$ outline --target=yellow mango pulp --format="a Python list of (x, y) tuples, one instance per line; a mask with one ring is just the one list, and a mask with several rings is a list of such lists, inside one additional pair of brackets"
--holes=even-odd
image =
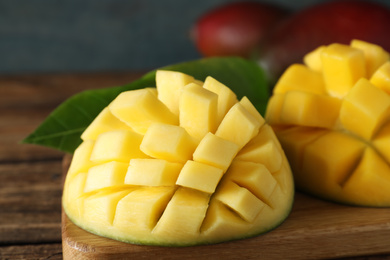
[(212, 77), (208, 76), (205, 80), (203, 86), (203, 88), (208, 90), (216, 94), (217, 94), (218, 98), (217, 107), (218, 105), (217, 111), (217, 115), (216, 124), (218, 125), (222, 120), (227, 112), (237, 101), (237, 97), (235, 93), (226, 86)]
[(130, 192), (127, 190), (114, 191), (114, 192), (108, 190), (104, 190), (94, 194), (85, 198), (83, 202), (83, 215), (88, 222), (92, 223), (98, 227), (103, 227), (107, 225), (112, 225), (115, 215), (115, 209), (120, 199), (121, 199)]
[[(95, 163), (100, 163), (115, 160), (115, 161), (128, 162), (132, 157), (141, 158), (147, 158), (148, 156), (143, 153), (140, 148), (141, 142), (143, 137), (139, 134), (134, 132), (131, 130), (115, 130), (100, 134), (95, 142), (90, 156), (90, 160)], [(131, 145), (136, 144), (138, 145)]]
[(215, 135), (222, 138), (237, 144), (240, 149), (246, 145), (254, 136), (256, 136), (260, 128), (264, 122), (263, 120), (259, 121), (247, 110), (240, 103), (236, 103), (228, 112), (225, 116), (221, 123), (216, 130)]
[(205, 163), (214, 166), (223, 170), (225, 173), (232, 161), (235, 157), (239, 150), (238, 145), (232, 142), (219, 137), (209, 132), (201, 141), (194, 152), (192, 156), (194, 161)]
[[(292, 90), (296, 91), (300, 91), (312, 93), (317, 94), (325, 94), (325, 86), (323, 78), (321, 73), (313, 70), (302, 64), (293, 64), (284, 72), (280, 79), (275, 87), (274, 94), (282, 94)], [(305, 79), (304, 81), (301, 79)]]
[(100, 164), (89, 168), (85, 185), (84, 191), (87, 192), (108, 187), (123, 185), (128, 166), (128, 163), (124, 163), (115, 161), (111, 161), (106, 163)]
[(265, 166), (269, 171), (273, 173), (277, 171), (282, 167), (283, 161), (283, 154), (280, 146), (272, 129), (269, 125), (264, 125), (260, 130), (257, 136), (256, 136), (242, 149), (239, 152), (235, 158), (241, 161), (250, 162), (254, 162)]
[(380, 46), (363, 41), (355, 39), (351, 41), (350, 46), (354, 48), (362, 50), (364, 54), (365, 58), (366, 70), (367, 78), (370, 78), (377, 69), (383, 64), (389, 60), (390, 56), (388, 52), (386, 51)]
[(152, 122), (157, 122), (176, 125), (178, 124), (178, 117), (170, 111), (168, 107), (157, 98), (157, 96), (148, 89), (141, 89), (137, 90), (123, 92), (117, 96), (113, 102), (109, 106), (111, 113), (120, 120), (130, 126), (135, 131), (141, 134), (144, 134)]
[(377, 69), (373, 74), (370, 79), (370, 82), (374, 85), (381, 89), (389, 94), (390, 94), (390, 61), (387, 61)]
[(122, 234), (127, 232), (142, 236), (144, 232), (150, 233), (158, 222), (159, 218), (170, 200), (175, 190), (174, 186), (159, 186), (157, 187), (138, 188), (124, 196), (117, 204), (115, 211), (115, 216), (112, 225), (118, 228)]
[(245, 220), (250, 222), (254, 220), (254, 219), (263, 208), (266, 204), (247, 189), (239, 186), (239, 185), (231, 181), (223, 182), (224, 188), (219, 191), (216, 195), (216, 199), (220, 201), (226, 205), (238, 214)]
[(273, 126), (282, 124), (283, 126), (283, 123), (281, 119), (282, 111), (285, 98), (285, 94), (275, 94), (270, 97), (270, 98), (268, 102), (265, 116), (268, 123), (268, 124), (273, 125)]
[(180, 112), (179, 116), (180, 126), (184, 128), (189, 134), (199, 140), (203, 138), (208, 132), (214, 132), (217, 126), (218, 106), (218, 95), (194, 83), (190, 83), (184, 87), (180, 97), (179, 104)]
[(378, 128), (382, 126), (384, 121), (388, 120), (390, 109), (390, 97), (385, 92), (381, 90), (364, 78), (363, 78), (358, 81), (345, 98), (340, 109), (340, 121), (346, 130), (348, 130), (369, 141), (377, 131)]
[(169, 108), (171, 112), (178, 116), (179, 112), (179, 102), (181, 91), (183, 87), (189, 84), (194, 82), (195, 79), (191, 76), (183, 73), (174, 71), (158, 70), (156, 73), (156, 84), (158, 99), (162, 102)]
[(98, 136), (102, 133), (114, 130), (120, 130), (118, 129), (128, 130), (132, 130), (130, 127), (118, 119), (117, 117), (113, 116), (109, 109), (106, 106), (99, 114), (95, 119), (82, 134), (81, 137), (82, 141), (89, 140), (96, 140)]
[(212, 194), (215, 190), (223, 174), (223, 170), (219, 168), (203, 163), (195, 161), (188, 160), (185, 164), (181, 170), (177, 179), (176, 184), (180, 186), (189, 188)]
[(341, 98), (345, 96), (357, 81), (359, 79), (366, 76), (366, 69), (364, 55), (363, 51), (351, 47), (346, 45), (338, 44), (331, 44), (324, 49), (321, 54), (322, 71), (326, 90), (330, 95)]
[(294, 187), (290, 166), (278, 140), (272, 129), (247, 97), (242, 97), (240, 101), (228, 87), (211, 77), (207, 77), (204, 83), (186, 74), (168, 71), (158, 71), (156, 75), (156, 88), (152, 88), (123, 92), (106, 107), (86, 130), (82, 144), (76, 149), (64, 187), (63, 204), (67, 216), (77, 225), (95, 234), (130, 243), (169, 246), (182, 246), (215, 243), (254, 236), (271, 230), (276, 227), (288, 216), (293, 201)]
[(95, 164), (90, 160), (92, 151), (94, 147), (95, 141), (91, 140), (86, 140), (88, 141), (85, 141), (75, 150), (74, 154), (74, 158), (72, 161), (68, 171), (68, 175), (71, 175), (86, 171), (92, 166)]
[[(356, 205), (386, 207), (390, 206), (390, 151), (389, 147), (390, 143), (390, 98), (388, 90), (390, 90), (390, 75), (389, 54), (379, 46), (359, 40), (352, 40), (350, 45), (334, 44), (320, 47), (304, 56), (304, 64), (292, 65), (279, 80), (275, 86), (274, 93), (269, 102), (266, 113), (266, 121), (273, 127), (290, 162), (296, 185), (299, 189), (319, 197), (343, 203)], [(312, 75), (317, 75), (317, 80), (321, 81), (324, 87), (324, 92), (318, 92), (320, 83), (314, 83)]]
[(124, 182), (126, 184), (134, 185), (155, 186), (174, 186), (176, 182), (178, 176), (184, 164), (179, 163), (171, 162), (161, 159), (157, 159), (153, 158), (149, 159), (142, 159), (134, 158), (136, 159), (131, 159), (127, 169), (126, 176)]
[(199, 232), (204, 218), (206, 214), (210, 198), (209, 194), (196, 190), (179, 187), (172, 196), (158, 222), (152, 232), (156, 237), (165, 238), (167, 243), (175, 242), (178, 239), (196, 239), (200, 236)]
[(232, 164), (226, 176), (226, 180), (232, 181), (232, 182), (237, 184), (241, 187), (245, 187), (258, 198), (266, 204), (270, 206), (270, 200), (271, 196), (278, 184), (277, 180), (274, 177), (272, 172), (263, 164), (246, 161), (235, 160)]
[(309, 93), (301, 91), (289, 91), (284, 96), (284, 100), (281, 112), (281, 116), (280, 119), (286, 124), (300, 125), (304, 126), (321, 127), (330, 128), (335, 124), (339, 113), (341, 103), (339, 99), (334, 97)]
[(175, 162), (184, 162), (191, 158), (194, 151), (196, 147), (197, 143), (194, 138), (190, 136), (184, 128), (177, 126), (169, 125), (165, 124), (155, 123), (150, 126), (144, 136), (140, 145), (140, 150), (146, 154), (150, 156), (155, 158), (162, 159)]
[(303, 59), (304, 64), (311, 70), (320, 72), (322, 69), (321, 55), (322, 51), (327, 47), (325, 46), (319, 46), (314, 50), (306, 54)]

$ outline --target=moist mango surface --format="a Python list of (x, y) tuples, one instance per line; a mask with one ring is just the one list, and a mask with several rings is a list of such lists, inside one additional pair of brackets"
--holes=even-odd
[(300, 190), (328, 200), (348, 204), (363, 206), (390, 207), (390, 201), (390, 69), (389, 53), (379, 46), (359, 40), (354, 40), (348, 45), (335, 43), (325, 46), (321, 46), (306, 55), (302, 64), (292, 64), (284, 73), (276, 84), (267, 107), (265, 119), (273, 128), (289, 160), (293, 173), (296, 186)]
[(180, 72), (158, 70), (156, 74), (156, 88), (147, 88), (123, 92), (100, 113), (81, 136), (83, 141), (74, 154), (65, 182), (63, 198), (63, 207), (68, 217), (77, 225), (94, 234), (126, 242), (138, 244), (170, 246), (184, 246), (215, 243), (255, 236), (273, 229), (283, 222), (291, 210), (294, 194), (293, 177), (286, 157), (274, 132), (246, 96), (239, 100), (229, 88), (212, 77), (208, 77), (202, 82)]

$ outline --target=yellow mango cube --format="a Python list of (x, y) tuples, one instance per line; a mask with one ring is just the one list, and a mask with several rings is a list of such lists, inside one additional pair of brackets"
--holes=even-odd
[(67, 176), (64, 186), (63, 199), (62, 197), (63, 202), (67, 202), (72, 201), (73, 203), (69, 205), (68, 211), (73, 215), (79, 217), (83, 216), (82, 215), (83, 207), (79, 207), (79, 203), (75, 203), (84, 193), (84, 189), (87, 176), (87, 172), (81, 172), (76, 175), (72, 176)]
[(125, 123), (140, 134), (144, 134), (148, 128), (152, 123), (162, 123), (178, 125), (178, 117), (174, 114), (148, 89), (138, 89), (140, 90), (135, 90), (123, 92), (120, 94), (110, 103), (109, 108), (113, 115)]
[(216, 236), (216, 239), (220, 239), (226, 236), (231, 236), (235, 233), (240, 230), (245, 226), (247, 222), (239, 216), (227, 206), (221, 202), (216, 200), (212, 200), (208, 209), (204, 222), (202, 226), (201, 232), (211, 236)]
[(178, 116), (179, 114), (179, 101), (182, 90), (183, 87), (191, 83), (194, 83), (195, 81), (194, 77), (180, 72), (174, 71), (160, 70), (156, 70), (156, 83), (157, 93), (158, 99), (162, 101), (170, 110), (174, 114)]
[(256, 136), (262, 123), (264, 123), (259, 121), (239, 103), (236, 103), (228, 112), (222, 121), (217, 130), (215, 134), (217, 136), (234, 143), (237, 144), (240, 149), (244, 146), (255, 136)]
[(123, 190), (114, 192), (110, 191), (102, 191), (98, 193), (88, 197), (84, 199), (84, 209), (83, 214), (90, 224), (98, 227), (105, 226), (111, 226), (113, 223), (116, 207), (119, 201), (130, 192), (127, 190)]
[(125, 184), (137, 185), (154, 186), (174, 186), (181, 170), (184, 164), (179, 163), (169, 162), (165, 160), (157, 159), (130, 159), (130, 165), (128, 168), (125, 179)]
[(274, 94), (282, 94), (292, 90), (295, 91), (300, 91), (317, 94), (325, 94), (325, 85), (323, 77), (321, 73), (310, 69), (302, 64), (294, 64), (289, 66), (283, 74), (279, 79), (274, 88)]
[(350, 131), (366, 139), (370, 139), (375, 134), (377, 130), (389, 116), (390, 102), (390, 96), (370, 83), (367, 79), (362, 78), (358, 81), (345, 98), (340, 109), (340, 120), (344, 127)]
[(184, 128), (189, 134), (199, 140), (200, 140), (209, 132), (214, 133), (217, 127), (218, 107), (218, 95), (194, 83), (191, 83), (183, 88), (180, 99), (180, 116), (179, 114), (180, 122), (180, 126)]
[(147, 187), (149, 188), (138, 189), (131, 192), (119, 201), (116, 208), (113, 226), (125, 232), (129, 232), (136, 236), (137, 235), (143, 232), (151, 232), (157, 223), (158, 220), (172, 196), (175, 190), (173, 187)]
[(388, 52), (384, 50), (381, 46), (363, 41), (355, 39), (351, 41), (350, 46), (354, 48), (359, 49), (363, 51), (365, 56), (366, 70), (367, 75), (366, 73), (367, 78), (370, 78), (377, 69), (382, 65), (389, 60), (390, 57)]
[(83, 171), (86, 171), (92, 166), (96, 164), (90, 160), (92, 151), (94, 147), (95, 142), (92, 140), (88, 140), (83, 142), (82, 142), (76, 149), (72, 158), (72, 159), (69, 170), (68, 171), (68, 175), (72, 175)]
[[(278, 172), (271, 173), (274, 179), (276, 180), (277, 184), (274, 190), (268, 200), (267, 203), (270, 207), (274, 208), (275, 207), (273, 206), (278, 204), (278, 200), (288, 193), (290, 189), (294, 189), (296, 187), (291, 187), (289, 184), (292, 179), (290, 177), (292, 176), (286, 176), (287, 172), (291, 171), (290, 165), (285, 163), (283, 163), (283, 165)], [(288, 158), (284, 157), (284, 162), (286, 162)]]
[(121, 129), (128, 130), (132, 130), (129, 126), (121, 121), (112, 114), (108, 108), (107, 106), (106, 108), (104, 108), (82, 134), (81, 137), (82, 140), (96, 140), (98, 136), (102, 133), (109, 131)]
[(281, 151), (281, 147), (279, 146), (277, 141), (273, 135), (273, 132), (270, 126), (266, 125), (260, 129), (259, 134), (250, 141), (247, 145), (243, 147), (237, 155), (235, 160), (251, 162), (260, 163), (266, 166), (269, 171), (274, 172), (278, 171), (282, 165), (282, 161), (283, 159)]
[(223, 174), (223, 170), (219, 168), (199, 162), (188, 160), (184, 165), (181, 171), (177, 180), (176, 184), (185, 187), (190, 188), (201, 191), (206, 193), (210, 193), (210, 194), (214, 192)]
[(250, 191), (246, 188), (242, 187), (231, 181), (226, 181), (221, 185), (221, 189), (217, 191), (216, 195), (216, 200), (218, 200), (225, 204), (239, 215), (245, 220), (249, 222), (253, 221), (253, 220), (260, 212), (266, 204), (258, 198)]
[(256, 118), (256, 120), (260, 122), (260, 125), (262, 125), (265, 123), (265, 119), (262, 116), (258, 111), (256, 108), (246, 96), (243, 96), (239, 102), (250, 114)]
[(176, 238), (181, 238), (183, 242), (187, 242), (199, 236), (201, 226), (206, 214), (210, 198), (209, 194), (201, 192), (196, 190), (179, 187), (169, 202), (157, 224), (153, 230), (153, 234), (159, 237), (161, 236), (165, 238), (167, 243), (175, 243)]
[(283, 94), (276, 94), (272, 95), (268, 101), (268, 102), (265, 115), (265, 119), (268, 124), (273, 125), (278, 125), (283, 124), (281, 120), (281, 118), (283, 106), (285, 99), (285, 95)]
[(312, 51), (303, 56), (303, 60), (304, 64), (310, 69), (314, 71), (321, 72), (322, 70), (322, 66), (321, 55), (322, 51), (327, 47), (323, 45), (318, 47)]
[(225, 172), (238, 152), (239, 150), (238, 145), (227, 140), (221, 138), (209, 132), (200, 142), (193, 154), (193, 160), (199, 162), (207, 164), (221, 169)]
[(384, 161), (373, 149), (368, 147), (365, 151), (363, 158), (355, 170), (345, 184), (343, 188), (348, 197), (352, 197), (353, 198), (358, 197), (362, 205), (370, 205), (387, 206), (383, 198), (388, 201), (390, 200), (390, 196), (388, 190), (390, 186), (390, 169), (389, 164)]
[(237, 101), (237, 97), (235, 93), (222, 83), (210, 76), (208, 76), (205, 80), (203, 85), (203, 89), (204, 88), (218, 95), (218, 113), (216, 121), (217, 125), (221, 122), (223, 118), (228, 111)]
[(142, 141), (142, 135), (139, 134), (132, 131), (122, 130), (115, 130), (100, 134), (96, 141), (92, 151), (90, 159), (96, 163), (108, 162), (113, 160), (127, 163), (133, 158), (149, 158), (141, 151), (139, 147)]
[(84, 192), (88, 192), (106, 187), (109, 187), (123, 185), (125, 177), (129, 164), (127, 163), (112, 161), (105, 163), (94, 166), (89, 169), (85, 185)]
[(295, 176), (300, 176), (301, 171), (302, 167), (302, 162), (303, 152), (306, 146), (318, 138), (329, 131), (319, 128), (315, 128), (298, 126), (282, 130), (277, 132), (277, 136), (281, 143), (284, 151), (287, 157), (291, 161), (290, 164), (291, 168), (295, 169)]
[(228, 179), (239, 185), (241, 187), (245, 187), (259, 199), (269, 205), (269, 200), (275, 188), (278, 184), (277, 182), (267, 167), (262, 164), (258, 163), (251, 162), (247, 162), (235, 160), (231, 166), (226, 174), (226, 179)]
[(373, 141), (373, 146), (389, 163), (390, 161), (390, 121), (389, 121), (382, 127), (374, 137), (372, 141)]
[(334, 43), (326, 47), (321, 54), (321, 58), (326, 89), (329, 94), (338, 98), (344, 97), (359, 79), (366, 76), (366, 67), (364, 53), (360, 50), (346, 45)]
[(196, 147), (197, 143), (187, 132), (184, 128), (178, 126), (163, 124), (152, 124), (149, 128), (144, 137), (140, 145), (140, 149), (146, 154), (153, 158), (162, 159), (174, 162), (184, 162), (190, 159), (192, 159), (192, 155)]
[(306, 126), (330, 128), (334, 126), (339, 115), (341, 103), (340, 99), (330, 96), (313, 94), (300, 91), (291, 91), (285, 94), (280, 120), (285, 124), (289, 124)]
[[(312, 189), (320, 189), (314, 184), (319, 183), (333, 191), (334, 195), (338, 192), (337, 188), (341, 188), (360, 158), (364, 150), (365, 146), (364, 144), (344, 133), (333, 131), (323, 135), (309, 144), (307, 144), (304, 150), (302, 160), (302, 171), (307, 173), (307, 178), (301, 182), (307, 182), (312, 184)], [(301, 185), (299, 181), (297, 185)], [(313, 173), (310, 176), (309, 173)]]
[(390, 95), (390, 61), (388, 61), (385, 63), (380, 67), (378, 69), (372, 76), (370, 79), (370, 81), (372, 84), (386, 92), (386, 93)]
[(148, 88), (144, 88), (147, 90), (153, 94), (153, 95), (157, 97), (158, 94), (157, 89), (156, 87), (146, 87)]

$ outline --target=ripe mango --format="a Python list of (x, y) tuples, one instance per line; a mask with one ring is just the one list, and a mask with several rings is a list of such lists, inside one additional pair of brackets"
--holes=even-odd
[(156, 88), (134, 90), (123, 92), (97, 116), (82, 136), (83, 142), (75, 151), (64, 187), (63, 206), (68, 217), (77, 225), (95, 234), (130, 243), (167, 246), (184, 246), (215, 243), (255, 236), (274, 229), (288, 216), (293, 202), (294, 190), (293, 177), (286, 157), (273, 131), (247, 97), (240, 100), (228, 87), (212, 77), (207, 77), (203, 82), (181, 72), (159, 70), (156, 74)]
[(267, 107), (266, 120), (273, 128), (290, 162), (297, 188), (313, 195), (336, 202), (362, 206), (390, 207), (390, 134), (389, 130), (390, 112), (390, 85), (389, 54), (380, 46), (359, 40), (353, 40), (349, 45), (336, 43), (318, 47), (303, 58), (304, 64), (293, 64), (287, 69), (277, 82)]

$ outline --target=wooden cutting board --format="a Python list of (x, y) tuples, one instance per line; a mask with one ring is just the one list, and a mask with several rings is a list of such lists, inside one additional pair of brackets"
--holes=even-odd
[[(290, 215), (283, 224), (276, 229), (266, 234), (253, 238), (212, 245), (188, 247), (164, 247), (132, 245), (97, 236), (83, 230), (75, 225), (62, 212), (62, 234), (63, 256), (64, 260), (89, 259), (181, 259), (313, 259), (336, 258), (390, 253), (390, 208), (372, 208), (345, 206), (316, 199), (297, 192), (294, 205)], [(66, 156), (64, 160), (64, 170), (69, 165), (70, 157)]]

